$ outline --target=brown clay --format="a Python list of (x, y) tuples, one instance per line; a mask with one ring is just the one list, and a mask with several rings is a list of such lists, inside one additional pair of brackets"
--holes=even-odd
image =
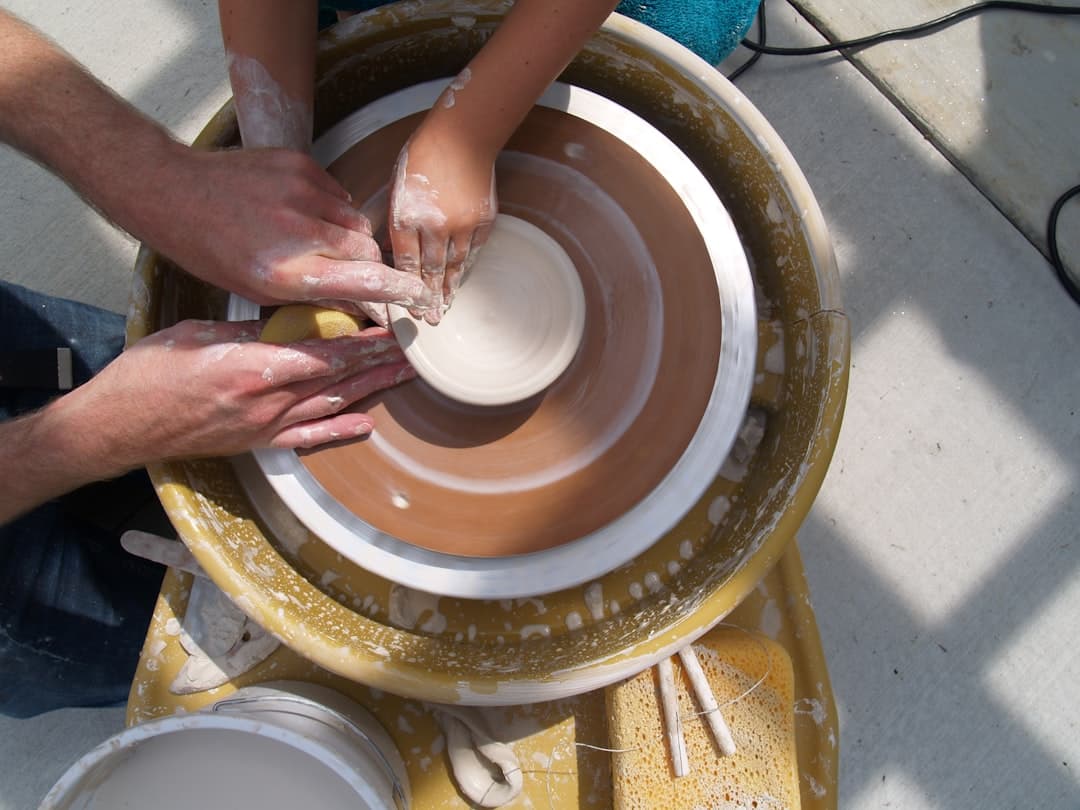
[[(496, 167), (500, 210), (533, 222), (559, 242), (577, 267), (585, 290), (587, 314), (583, 343), (569, 368), (548, 390), (525, 402), (499, 408), (477, 408), (450, 401), (420, 382), (411, 382), (362, 403), (377, 421), (373, 438), (304, 452), (302, 461), (332, 496), (370, 524), (402, 540), (437, 551), (470, 556), (499, 556), (543, 550), (577, 539), (611, 522), (649, 494), (683, 453), (699, 423), (713, 385), (721, 340), (717, 290), (707, 250), (682, 202), (656, 170), (615, 137), (573, 116), (537, 107), (511, 141)], [(377, 229), (385, 223), (386, 182), (398, 152), (419, 119), (416, 115), (384, 128), (351, 149), (329, 168), (357, 200), (373, 201), (367, 209)], [(405, 464), (392, 462), (387, 450)]]

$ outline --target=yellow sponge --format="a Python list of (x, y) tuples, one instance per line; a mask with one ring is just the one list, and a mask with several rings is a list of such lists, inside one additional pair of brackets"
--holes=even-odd
[[(690, 767), (690, 774), (676, 779), (663, 723), (655, 668), (606, 689), (606, 699), (611, 748), (622, 751), (612, 755), (613, 798), (616, 810), (668, 808), (800, 808), (800, 799), (794, 727), (794, 679), (790, 657), (781, 645), (765, 637), (734, 628), (718, 627), (694, 644), (695, 651), (738, 748), (733, 757), (721, 757), (678, 658), (673, 659), (680, 716)], [(763, 675), (765, 680), (746, 696), (727, 704), (754, 686)]]
[(292, 304), (277, 308), (260, 333), (260, 341), (272, 343), (288, 343), (307, 339), (320, 338), (326, 339), (359, 334), (364, 327), (360, 317), (336, 310), (322, 307), (300, 304)]

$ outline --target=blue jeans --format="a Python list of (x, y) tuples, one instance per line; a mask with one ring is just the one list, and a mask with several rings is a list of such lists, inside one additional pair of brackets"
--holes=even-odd
[[(47, 503), (0, 528), (0, 714), (23, 718), (60, 707), (116, 704), (126, 699), (162, 577), (162, 568), (124, 553), (118, 541), (122, 530), (130, 527), (159, 532), (172, 532), (144, 471), (94, 485)], [(124, 317), (82, 304), (53, 298), (0, 281), (0, 345), (6, 350), (72, 348), (74, 385), (82, 384), (119, 354), (123, 345)], [(0, 419), (8, 419), (42, 406), (58, 392), (0, 388)]]

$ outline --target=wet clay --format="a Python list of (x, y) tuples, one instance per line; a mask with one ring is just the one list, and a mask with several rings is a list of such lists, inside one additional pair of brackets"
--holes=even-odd
[[(556, 110), (536, 107), (498, 160), (497, 175), (500, 210), (538, 226), (563, 246), (579, 272), (586, 298), (586, 325), (581, 347), (566, 371), (544, 392), (513, 406), (486, 408), (456, 403), (416, 380), (363, 402), (378, 427), (369, 439), (302, 452), (302, 462), (333, 497), (375, 528), (410, 543), (437, 551), (470, 556), (500, 556), (543, 550), (580, 538), (608, 524), (649, 495), (685, 451), (709, 400), (718, 364), (721, 328), (714, 273), (707, 250), (681, 200), (656, 170), (617, 138), (582, 120)], [(385, 127), (352, 148), (329, 168), (379, 228), (385, 226), (387, 185), (396, 156), (420, 118), (414, 115)]]

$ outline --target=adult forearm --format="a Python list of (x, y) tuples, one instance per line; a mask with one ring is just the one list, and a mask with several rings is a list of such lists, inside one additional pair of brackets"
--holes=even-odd
[(167, 204), (150, 191), (167, 185), (185, 148), (173, 140), (162, 127), (145, 117), (85, 71), (72, 58), (33, 29), (2, 10), (0, 15), (0, 138), (56, 173), (109, 219), (140, 239), (152, 239), (161, 221), (168, 220)]
[(72, 424), (67, 411), (67, 398), (63, 397), (34, 413), (0, 424), (0, 512), (1, 525), (45, 502), (93, 481), (118, 475), (126, 470), (110, 466), (109, 454), (98, 445), (101, 439), (83, 426)]
[(137, 342), (90, 380), (30, 416), (0, 424), (0, 523), (90, 481), (111, 478), (154, 461), (229, 456), (260, 447), (298, 448), (367, 435), (375, 422), (353, 407), (369, 395), (414, 377), (391, 333), (377, 327), (329, 340), (315, 339), (283, 344), (256, 341), (257, 325), (240, 322), (183, 321)]

